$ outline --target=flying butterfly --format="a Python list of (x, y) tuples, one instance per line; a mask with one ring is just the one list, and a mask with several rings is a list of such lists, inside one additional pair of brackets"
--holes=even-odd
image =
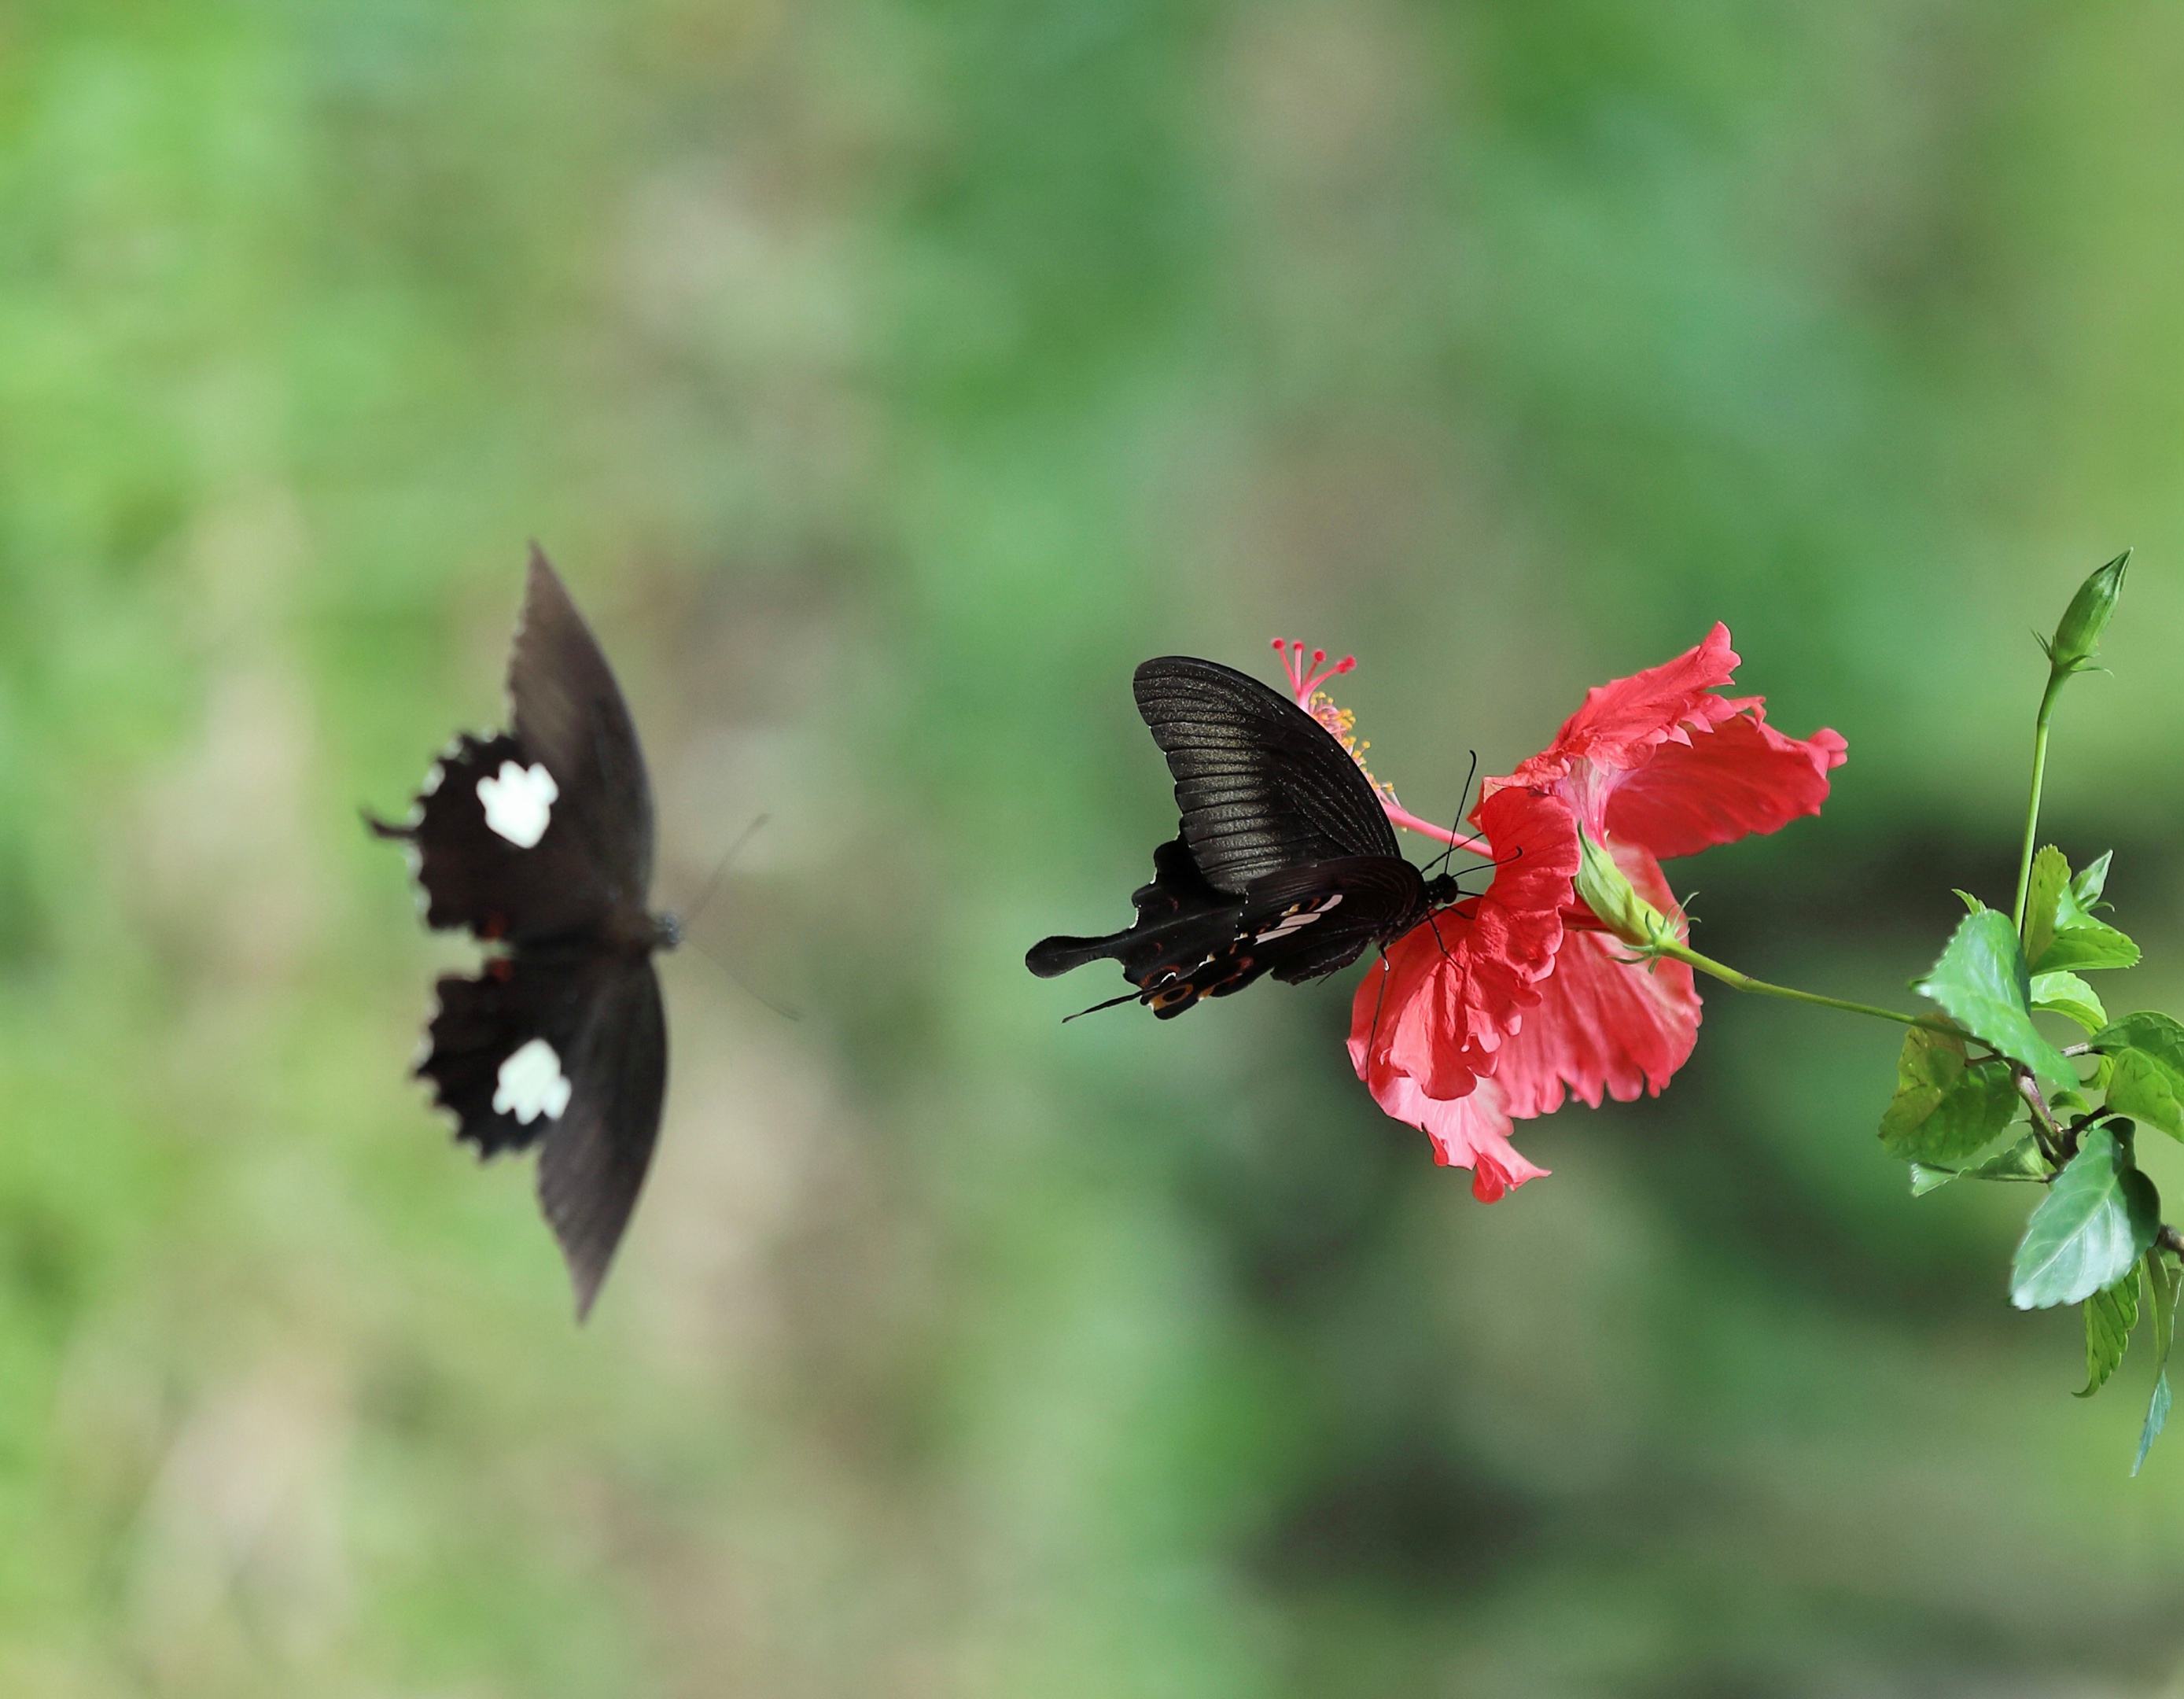
[(476, 977), (443, 976), (415, 1077), (426, 1080), (481, 1159), (538, 1147), (538, 1199), (569, 1267), (579, 1320), (588, 1315), (632, 1213), (652, 1156), (665, 1095), (668, 1044), (661, 994), (651, 956), (679, 943), (677, 922), (647, 909), (655, 847), (653, 799), (632, 719), (602, 650), (554, 569), (534, 544), (508, 677), (510, 728), (488, 737), (460, 734), (429, 772), (406, 823), (365, 817), (376, 835), (404, 844), (430, 928), (468, 931), (490, 951)]
[(1096, 1008), (1137, 1000), (1170, 1019), (1208, 996), (1228, 996), (1267, 974), (1290, 983), (1321, 978), (1351, 963), (1368, 947), (1387, 944), (1462, 894), (1455, 877), (1445, 872), (1429, 878), (1404, 858), (1377, 792), (1352, 755), (1318, 720), (1282, 694), (1239, 671), (1204, 659), (1170, 655), (1139, 666), (1133, 682), (1138, 710), (1168, 761), (1181, 819), (1177, 837), (1155, 850), (1153, 879), (1133, 894), (1136, 923), (1105, 937), (1050, 937), (1033, 947), (1025, 959), (1033, 974), (1049, 978), (1101, 958), (1117, 961), (1134, 989)]

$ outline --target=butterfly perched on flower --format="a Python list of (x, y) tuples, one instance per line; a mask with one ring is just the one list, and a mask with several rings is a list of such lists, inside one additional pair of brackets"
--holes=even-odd
[[(1138, 1000), (1164, 1019), (1181, 1014), (1205, 997), (1228, 995), (1266, 975), (1292, 983), (1327, 976), (1423, 921), (1460, 894), (1455, 879), (1444, 872), (1429, 878), (1401, 855), (1383, 797), (1351, 749), (1300, 703), (1239, 671), (1207, 660), (1172, 655), (1144, 662), (1134, 677), (1136, 706), (1169, 764), (1181, 818), (1177, 836), (1155, 850), (1153, 879), (1134, 893), (1135, 924), (1103, 937), (1050, 936), (1027, 953), (1027, 967), (1046, 978), (1104, 958), (1117, 961), (1134, 989), (1098, 1007)], [(1301, 697), (1314, 682), (1298, 674)]]
[(483, 1158), (538, 1147), (538, 1197), (569, 1267), (580, 1318), (588, 1312), (633, 1212), (653, 1152), (666, 1091), (667, 1039), (661, 993), (650, 957), (680, 941), (676, 921), (647, 909), (655, 855), (655, 807), (632, 719), (603, 652), (553, 568), (535, 546), (509, 671), (510, 727), (487, 738), (460, 734), (430, 771), (405, 823), (365, 817), (376, 834), (405, 844), (431, 928), (467, 931), (492, 950), (476, 976), (443, 976), (415, 1072)]

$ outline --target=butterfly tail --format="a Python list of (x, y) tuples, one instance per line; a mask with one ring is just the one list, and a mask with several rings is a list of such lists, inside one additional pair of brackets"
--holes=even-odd
[(1153, 878), (1132, 894), (1137, 918), (1134, 926), (1100, 937), (1058, 935), (1042, 939), (1027, 953), (1026, 966), (1038, 978), (1054, 978), (1104, 958), (1118, 961), (1134, 983), (1159, 965), (1179, 931), (1190, 934), (1190, 944), (1211, 920), (1211, 931), (1225, 932), (1239, 906), (1238, 898), (1206, 883), (1179, 832), (1178, 837), (1156, 849)]
[(1026, 966), (1032, 973), (1042, 978), (1055, 978), (1105, 957), (1120, 958), (1133, 943), (1137, 927), (1103, 937), (1089, 938), (1059, 935), (1042, 939), (1026, 954)]

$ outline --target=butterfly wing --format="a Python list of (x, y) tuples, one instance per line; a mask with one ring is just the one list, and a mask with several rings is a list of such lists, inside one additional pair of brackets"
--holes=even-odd
[(431, 927), (532, 944), (632, 928), (641, 920), (652, 868), (655, 825), (649, 786), (631, 716), (602, 652), (545, 557), (535, 550), (509, 676), (512, 727), (488, 738), (460, 735), (428, 773), (409, 822), (398, 826), (366, 816), (376, 833), (407, 843)]
[(560, 824), (616, 901), (641, 910), (650, 885), (655, 853), (655, 813), (650, 786), (632, 716), (603, 651), (544, 554), (533, 545), (522, 617), (514, 644), (509, 678), (513, 735), (559, 782)]
[(1252, 885), (1240, 947), (1268, 961), (1274, 978), (1294, 984), (1325, 976), (1352, 963), (1365, 950), (1407, 930), (1429, 911), (1424, 878), (1401, 856), (1353, 856), (1269, 876)]
[(1116, 959), (1131, 982), (1140, 986), (1186, 968), (1234, 934), (1245, 907), (1241, 898), (1212, 888), (1200, 874), (1180, 830), (1178, 837), (1155, 850), (1153, 878), (1132, 894), (1138, 920), (1128, 928), (1100, 937), (1055, 936), (1041, 940), (1027, 953), (1026, 966), (1038, 978), (1053, 978), (1100, 959)]
[(582, 1068), (567, 1111), (551, 1132), (542, 1152), (537, 1183), (540, 1206), (560, 1244), (573, 1283), (578, 1319), (588, 1316), (632, 1214), (651, 1161), (664, 1102), (667, 1060), (666, 1026), (658, 978), (648, 961), (626, 966), (597, 998), (580, 1051)]
[(1099, 959), (1116, 960), (1137, 991), (1117, 1000), (1143, 1002), (1164, 1019), (1180, 1014), (1206, 997), (1228, 995), (1269, 973), (1288, 983), (1318, 978), (1346, 966), (1372, 944), (1412, 923), (1426, 909), (1424, 880), (1408, 861), (1392, 856), (1344, 857), (1268, 875), (1237, 897), (1216, 890), (1201, 877), (1185, 839), (1180, 835), (1156, 851), (1154, 879), (1133, 894), (1139, 921), (1130, 928), (1101, 938), (1053, 937), (1029, 951), (1026, 965), (1039, 977), (1053, 977)]
[(665, 1017), (656, 975), (644, 956), (543, 953), (495, 959), (475, 978), (449, 976), (438, 983), (439, 1006), (428, 1028), (426, 1053), (415, 1069), (457, 1122), (457, 1137), (486, 1157), (540, 1145), (538, 1191), (542, 1208), (560, 1243), (575, 1287), (579, 1317), (588, 1312), (635, 1206), (655, 1141), (664, 1099), (666, 1060)]
[(1401, 858), (1394, 831), (1371, 784), (1348, 751), (1315, 719), (1279, 693), (1233, 669), (1195, 657), (1167, 656), (1147, 661), (1135, 671), (1134, 689), (1139, 710), (1168, 760), (1189, 850), (1206, 882), (1240, 895), (1256, 880), (1288, 869), (1351, 857)]

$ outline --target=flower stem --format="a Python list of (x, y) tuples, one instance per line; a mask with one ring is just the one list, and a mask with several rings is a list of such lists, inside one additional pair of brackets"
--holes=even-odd
[(2013, 923), (2022, 939), (2025, 925), (2030, 872), (2034, 857), (2052, 711), (2067, 672), (2051, 666), (2050, 677), (2043, 693), (2036, 716), (2031, 776), (2020, 867), (2013, 909)]
[(1806, 991), (1768, 982), (1736, 970), (1681, 943), (1664, 942), (1654, 946), (1659, 954), (1679, 961), (1741, 991), (1877, 1018), (1907, 1026), (1950, 1032), (1958, 1030), (1950, 1022), (1940, 1017), (1912, 1015), (1883, 1007)]

